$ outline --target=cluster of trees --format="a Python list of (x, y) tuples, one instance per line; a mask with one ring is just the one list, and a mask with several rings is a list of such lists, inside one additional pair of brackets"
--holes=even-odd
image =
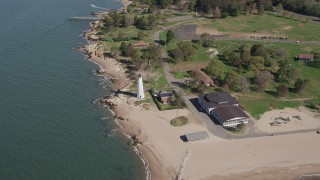
[[(301, 93), (306, 87), (309, 81), (309, 80), (300, 79), (297, 71), (295, 68), (291, 67), (289, 61), (285, 52), (279, 49), (273, 50), (267, 48), (262, 45), (254, 45), (251, 47), (244, 45), (239, 48), (238, 53), (226, 51), (224, 54), (225, 62), (231, 65), (238, 67), (238, 74), (234, 71), (228, 72), (226, 73), (221, 70), (221, 61), (213, 59), (205, 70), (213, 79), (217, 79), (222, 87), (235, 91), (240, 91), (242, 92), (249, 91), (251, 86), (256, 92), (262, 92), (265, 90), (269, 83), (275, 81), (280, 84), (277, 90), (277, 95), (282, 97), (287, 95), (290, 91), (293, 93)], [(247, 71), (253, 71), (254, 75), (251, 79), (242, 74), (244, 70)]]
[(149, 14), (151, 15), (138, 17), (136, 15), (134, 18), (134, 24), (137, 28), (145, 30), (149, 30), (154, 28), (156, 26), (159, 19), (160, 18), (156, 16), (153, 14)]
[(131, 17), (127, 15), (120, 14), (116, 11), (110, 11), (107, 17), (106, 15), (102, 21), (103, 23), (103, 30), (109, 32), (107, 31), (111, 31), (115, 30), (116, 27), (128, 27), (134, 24), (134, 19)]
[(125, 28), (133, 25), (140, 29), (147, 30), (153, 29), (157, 24), (157, 22), (163, 17), (161, 16), (157, 16), (153, 14), (146, 15), (139, 17), (135, 16), (134, 18), (129, 15), (121, 14), (120, 14), (116, 11), (111, 11), (107, 17), (106, 15), (102, 21), (103, 22), (103, 26), (102, 30), (106, 32), (112, 31), (116, 29), (118, 27), (123, 27)]
[(195, 1), (190, 3), (190, 10), (194, 10), (203, 12), (209, 14), (213, 14), (214, 17), (225, 17), (230, 15), (232, 16), (236, 16), (240, 14), (242, 12), (248, 13), (252, 13), (257, 10), (259, 14), (263, 14), (265, 9), (266, 10), (272, 10), (273, 8), (271, 0), (193, 0), (191, 1)]
[(180, 60), (186, 61), (190, 59), (190, 57), (196, 53), (196, 48), (192, 43), (192, 42), (183, 41), (179, 43), (178, 43), (176, 48), (170, 51), (169, 52), (170, 56), (172, 57), (177, 61), (182, 61)]
[(242, 45), (238, 50), (238, 52), (232, 51), (228, 51), (228, 50), (224, 52), (224, 58), (226, 62), (227, 63), (234, 66), (238, 68), (240, 73), (241, 72), (243, 68), (244, 69), (255, 71), (256, 70), (263, 70), (267, 68), (271, 70), (271, 71), (275, 73), (279, 70), (279, 66), (278, 63), (273, 59), (286, 59), (287, 55), (285, 51), (281, 49), (269, 49), (264, 46), (260, 44), (258, 44), (251, 47), (250, 47), (246, 45)]
[(302, 14), (320, 17), (320, 1), (318, 0), (273, 0), (273, 4), (279, 7), (282, 7), (287, 10)]
[(162, 47), (155, 44), (151, 44), (148, 48), (144, 49), (138, 49), (133, 47), (131, 43), (123, 42), (122, 42), (119, 48), (120, 52), (121, 55), (125, 57), (130, 57), (134, 66), (137, 70), (146, 69), (151, 70), (157, 66), (162, 58), (163, 52), (163, 51)]

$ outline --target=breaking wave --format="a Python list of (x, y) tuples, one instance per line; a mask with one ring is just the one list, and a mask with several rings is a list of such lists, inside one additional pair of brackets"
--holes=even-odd
[(107, 10), (107, 8), (100, 7), (93, 4), (90, 4), (90, 7), (98, 9)]

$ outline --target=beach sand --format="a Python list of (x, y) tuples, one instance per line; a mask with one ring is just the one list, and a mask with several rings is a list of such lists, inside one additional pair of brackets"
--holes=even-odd
[[(273, 179), (276, 177), (290, 177), (294, 178), (303, 174), (319, 172), (320, 156), (320, 136), (314, 132), (276, 136), (271, 136), (236, 140), (230, 139), (221, 139), (212, 135), (208, 139), (190, 143), (183, 142), (180, 138), (181, 135), (201, 131), (206, 131), (206, 128), (201, 121), (195, 118), (190, 111), (186, 109), (180, 110), (159, 111), (154, 108), (147, 110), (127, 104), (126, 97), (115, 98), (117, 113), (129, 119), (127, 120), (118, 120), (123, 127), (123, 131), (132, 135), (136, 135), (139, 140), (144, 143), (137, 148), (147, 157), (150, 164), (150, 168), (153, 179), (175, 179), (181, 170), (180, 179), (233, 179), (237, 177), (256, 179), (258, 178)], [(181, 115), (186, 116), (190, 119), (190, 123), (182, 127), (172, 127), (169, 122), (173, 118)], [(182, 167), (183, 161), (185, 161), (183, 169)], [(185, 159), (187, 153), (190, 155)]]
[[(298, 109), (294, 108), (287, 108), (280, 110), (274, 110), (267, 112), (264, 113), (258, 121), (256, 121), (257, 132), (275, 133), (280, 132), (287, 132), (301, 130), (306, 130), (311, 129), (320, 128), (320, 118), (319, 113), (316, 113), (311, 111), (305, 107), (300, 106)], [(282, 120), (277, 120), (278, 124), (271, 126), (270, 122), (271, 123), (274, 123), (277, 117), (278, 118), (281, 117), (284, 119), (290, 118), (290, 121), (286, 122)], [(298, 116), (302, 119), (300, 120), (294, 117), (294, 116)]]

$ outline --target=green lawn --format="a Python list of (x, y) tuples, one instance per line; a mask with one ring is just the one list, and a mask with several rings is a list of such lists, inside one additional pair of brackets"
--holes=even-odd
[(259, 94), (255, 93), (251, 93), (250, 95), (256, 95), (256, 97), (252, 96), (239, 96), (238, 99), (243, 107), (248, 112), (254, 117), (258, 119), (263, 113), (272, 109), (283, 109), (287, 107), (294, 108), (305, 104), (305, 102), (303, 101), (288, 101), (284, 99), (279, 98), (263, 93)]
[(320, 33), (320, 26), (317, 24), (309, 22), (304, 22), (292, 19), (288, 19), (283, 17), (279, 17), (271, 15), (243, 15), (236, 17), (230, 17), (222, 19), (219, 19), (214, 22), (208, 21), (205, 26), (209, 27), (213, 27), (222, 32), (233, 32), (252, 33), (257, 32), (261, 34), (265, 33), (266, 34), (282, 36), (286, 36), (290, 39), (312, 41), (320, 41), (319, 31)]
[(190, 77), (190, 74), (187, 72), (175, 72), (177, 73), (173, 73), (174, 77), (178, 79), (182, 79)]
[(170, 87), (169, 84), (166, 79), (164, 75), (165, 74), (160, 74), (160, 76), (156, 78), (153, 79), (150, 83), (152, 88), (159, 90), (159, 89), (168, 88)]

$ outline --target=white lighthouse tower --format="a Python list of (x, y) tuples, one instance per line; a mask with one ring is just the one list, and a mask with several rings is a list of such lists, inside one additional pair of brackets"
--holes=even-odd
[(143, 83), (142, 77), (139, 73), (138, 78), (138, 89), (137, 98), (140, 99), (144, 99), (145, 98), (144, 94)]

